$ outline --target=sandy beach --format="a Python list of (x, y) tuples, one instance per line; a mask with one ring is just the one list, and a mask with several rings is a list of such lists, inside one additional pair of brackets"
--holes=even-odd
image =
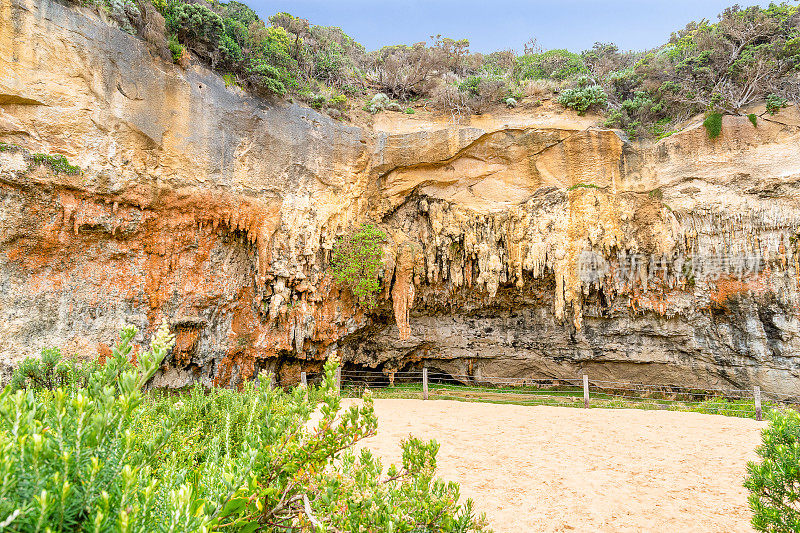
[(601, 531), (740, 532), (751, 531), (746, 489), (742, 487), (746, 461), (756, 458), (754, 451), (760, 440), (760, 430), (765, 423), (753, 420), (694, 413), (624, 409), (615, 410), (485, 404), (437, 400), (378, 399), (374, 402), (379, 419), (379, 435), (362, 443), (381, 457), (385, 463), (400, 462), (399, 442), (410, 434), (440, 442), (439, 475), (462, 484), (462, 497), (474, 499), (478, 511), (485, 512), (492, 528), (498, 533), (529, 531)]

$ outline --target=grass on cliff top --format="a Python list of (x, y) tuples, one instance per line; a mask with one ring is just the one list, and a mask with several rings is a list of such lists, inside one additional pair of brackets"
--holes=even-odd
[[(526, 386), (512, 387), (474, 387), (452, 384), (429, 383), (429, 399), (531, 406), (541, 405), (563, 407), (584, 407), (582, 387), (565, 387), (557, 389), (544, 389)], [(730, 399), (719, 397), (696, 401), (679, 401), (662, 398), (644, 397), (637, 398), (616, 396), (612, 394), (590, 391), (590, 408), (661, 410), (704, 413), (745, 418), (755, 418), (755, 408), (754, 401), (750, 399)], [(422, 399), (422, 384), (399, 384), (392, 386), (370, 388), (374, 398), (389, 399)], [(342, 386), (342, 395), (348, 397), (359, 397), (365, 387), (351, 383)], [(761, 407), (764, 413), (777, 406), (764, 400)]]

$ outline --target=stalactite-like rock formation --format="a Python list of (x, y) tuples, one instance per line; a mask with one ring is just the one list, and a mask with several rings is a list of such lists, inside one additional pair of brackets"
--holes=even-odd
[[(6, 367), (45, 346), (57, 345), (70, 354), (104, 354), (123, 323), (138, 325), (142, 340), (167, 316), (178, 334), (177, 348), (155, 384), (179, 387), (193, 380), (233, 386), (267, 368), (284, 380), (297, 379), (301, 367), (313, 372), (328, 355), (339, 354), (347, 365), (391, 372), (426, 365), (454, 374), (569, 377), (588, 370), (594, 377), (701, 386), (742, 387), (757, 384), (769, 392), (800, 396), (798, 297), (800, 213), (800, 113), (792, 106), (752, 127), (746, 117), (725, 117), (722, 136), (711, 142), (698, 121), (659, 143), (630, 143), (619, 132), (595, 127), (593, 118), (573, 115), (548, 102), (532, 113), (509, 109), (455, 126), (428, 115), (378, 115), (371, 124), (349, 125), (298, 105), (249, 97), (197, 64), (185, 70), (152, 56), (143, 42), (52, 0), (0, 0), (0, 30), (0, 100), (0, 360)], [(364, 222), (376, 224), (387, 234), (378, 307), (367, 312), (333, 282), (328, 268), (335, 240)], [(33, 157), (34, 153), (64, 154), (82, 173), (63, 173)]]
[(391, 295), (395, 321), (397, 325), (401, 339), (407, 339), (410, 335), (411, 331), (410, 324), (410, 312), (413, 302), (415, 294), (414, 273), (414, 250), (412, 245), (404, 244), (399, 247), (394, 274), (395, 277), (393, 282)]

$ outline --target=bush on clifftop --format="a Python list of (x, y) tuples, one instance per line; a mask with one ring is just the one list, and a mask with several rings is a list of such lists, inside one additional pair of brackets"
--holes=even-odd
[[(186, 66), (189, 56), (183, 47), (221, 73), (235, 77), (234, 85), (259, 93), (289, 95), (311, 103), (328, 94), (363, 97), (380, 92), (404, 103), (417, 99), (433, 104), (429, 109), (457, 116), (481, 112), (489, 104), (501, 105), (508, 98), (557, 99), (565, 106), (585, 114), (591, 107), (609, 110), (607, 125), (624, 129), (632, 138), (640, 136), (661, 137), (696, 114), (712, 112), (746, 115), (746, 107), (764, 100), (770, 113), (800, 99), (800, 6), (789, 2), (744, 8), (736, 6), (723, 10), (716, 21), (691, 22), (671, 36), (669, 42), (645, 52), (623, 51), (612, 43), (596, 43), (591, 49), (578, 53), (562, 50), (542, 50), (533, 39), (521, 53), (507, 50), (484, 54), (470, 52), (470, 41), (434, 35), (426, 42), (388, 46), (370, 53), (338, 27), (319, 26), (285, 12), (262, 20), (252, 9), (239, 2), (160, 0), (135, 0), (79, 0), (107, 11), (126, 32), (137, 32), (167, 56), (166, 41), (176, 62)], [(332, 106), (340, 117), (344, 106)], [(153, 15), (157, 8), (166, 24)], [(167, 38), (157, 36), (159, 26)], [(591, 83), (578, 83), (585, 76)]]
[(558, 102), (566, 108), (574, 109), (579, 115), (583, 115), (589, 110), (593, 108), (602, 108), (608, 100), (608, 96), (602, 87), (598, 85), (590, 85), (587, 78), (585, 78), (579, 82), (577, 87), (563, 91), (558, 98)]
[(703, 124), (707, 132), (707, 134), (710, 139), (714, 139), (718, 137), (721, 133), (722, 129), (722, 114), (717, 112), (709, 114), (704, 121)]

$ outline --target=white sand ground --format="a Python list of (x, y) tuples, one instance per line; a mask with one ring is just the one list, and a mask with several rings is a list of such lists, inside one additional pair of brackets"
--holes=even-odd
[(461, 483), (463, 497), (473, 498), (479, 511), (485, 512), (495, 533), (577, 531), (598, 532), (732, 532), (751, 531), (745, 490), (741, 485), (747, 461), (755, 458), (754, 448), (759, 444), (762, 421), (693, 413), (623, 409), (616, 410), (486, 404), (436, 400), (377, 399), (375, 405), (379, 421), (378, 435), (362, 443), (382, 458), (385, 464), (401, 461), (399, 442), (410, 434), (427, 439), (436, 439), (441, 445), (438, 458), (441, 477)]

